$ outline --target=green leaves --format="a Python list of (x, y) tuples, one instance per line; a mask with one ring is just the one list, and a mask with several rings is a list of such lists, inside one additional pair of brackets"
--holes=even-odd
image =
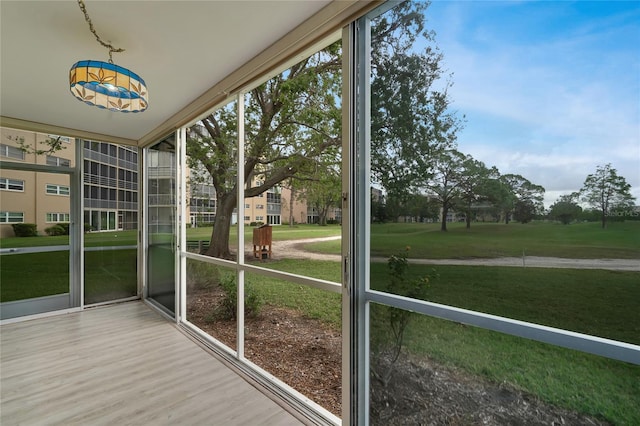
[(371, 160), (372, 178), (383, 186), (388, 194), (402, 198), (422, 185), (432, 171), (432, 157), (437, 152), (455, 147), (456, 134), (462, 127), (463, 123), (450, 108), (451, 102), (446, 89), (451, 85), (449, 78), (445, 79), (440, 64), (443, 56), (433, 44), (434, 33), (423, 32), (427, 3), (407, 2), (393, 8), (372, 22), (371, 79)]
[(625, 178), (617, 174), (617, 170), (610, 165), (610, 163), (603, 166), (598, 165), (595, 173), (588, 175), (580, 192), (582, 200), (600, 211), (601, 217), (602, 228), (606, 227), (607, 216), (613, 208), (624, 208), (633, 206), (635, 198), (630, 195), (631, 185), (627, 183)]

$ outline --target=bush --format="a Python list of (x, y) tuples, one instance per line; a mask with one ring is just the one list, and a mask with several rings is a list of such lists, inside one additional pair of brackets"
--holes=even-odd
[(17, 223), (12, 225), (14, 233), (16, 237), (30, 237), (38, 235), (37, 230), (37, 225), (30, 223)]
[(67, 233), (65, 235), (65, 228), (59, 224), (56, 224), (56, 225), (46, 228), (45, 231), (48, 236), (53, 236), (68, 235), (68, 230), (67, 228)]
[[(237, 315), (237, 288), (235, 276), (236, 275), (228, 274), (221, 277), (219, 284), (225, 294), (221, 304), (214, 310), (214, 317), (218, 319), (235, 320)], [(258, 297), (256, 293), (251, 290), (249, 286), (245, 284), (245, 304), (244, 309), (246, 317), (257, 317), (259, 313), (262, 304), (262, 300)]]
[[(394, 366), (401, 353), (407, 328), (413, 316), (411, 312), (400, 308), (386, 306), (381, 306), (382, 309), (376, 310), (376, 321), (387, 326), (386, 335), (379, 336), (379, 342), (372, 342), (372, 358), (373, 364), (371, 372), (385, 387), (392, 376)], [(389, 280), (385, 290), (390, 293), (414, 299), (427, 300), (430, 278), (428, 276), (417, 278), (412, 277), (409, 271), (408, 254), (411, 247), (407, 246), (404, 252), (390, 256), (387, 263), (389, 275)], [(389, 363), (382, 363), (382, 359), (387, 359)], [(434, 270), (433, 276), (438, 277)]]
[(68, 223), (59, 223), (58, 225), (62, 227), (64, 230), (64, 234), (62, 235), (69, 235), (70, 231), (69, 230), (70, 224)]
[(84, 233), (88, 233), (88, 232), (92, 231), (92, 226), (88, 223), (84, 223)]

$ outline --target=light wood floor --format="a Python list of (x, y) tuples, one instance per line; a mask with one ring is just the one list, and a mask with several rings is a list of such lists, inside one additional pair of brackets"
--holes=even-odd
[(86, 311), (4, 325), (0, 329), (0, 422), (1, 426), (18, 425), (262, 425), (299, 425), (301, 422), (183, 334), (174, 326), (141, 302), (130, 302), (123, 304), (91, 309)]

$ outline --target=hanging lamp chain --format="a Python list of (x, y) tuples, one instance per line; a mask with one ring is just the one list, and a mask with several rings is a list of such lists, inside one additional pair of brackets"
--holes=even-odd
[(86, 9), (86, 7), (83, 0), (78, 0), (79, 6), (84, 15), (85, 19), (89, 26), (90, 30), (94, 35), (99, 43), (103, 46), (109, 50), (109, 63), (113, 64), (112, 53), (117, 53), (126, 51), (125, 49), (119, 48), (115, 48), (112, 44), (104, 42), (99, 36), (96, 31)]

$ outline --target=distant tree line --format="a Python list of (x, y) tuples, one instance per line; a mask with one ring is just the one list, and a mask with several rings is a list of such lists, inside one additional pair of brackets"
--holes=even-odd
[(630, 195), (631, 186), (610, 165), (598, 166), (595, 173), (588, 175), (580, 191), (562, 195), (545, 211), (543, 204), (544, 188), (531, 182), (519, 175), (509, 174), (501, 175), (495, 167), (488, 168), (481, 162), (456, 151), (449, 151), (437, 159), (432, 177), (425, 186), (427, 191), (396, 197), (390, 195), (372, 194), (372, 220), (376, 222), (394, 222), (400, 220), (423, 222), (441, 221), (441, 229), (446, 230), (447, 212), (455, 212), (457, 217), (464, 218), (468, 229), (473, 221), (491, 221), (508, 223), (512, 219), (521, 223), (527, 223), (534, 219), (558, 221), (566, 225), (575, 222), (600, 221), (603, 228), (611, 221), (640, 220), (640, 208), (634, 207), (635, 198)]

